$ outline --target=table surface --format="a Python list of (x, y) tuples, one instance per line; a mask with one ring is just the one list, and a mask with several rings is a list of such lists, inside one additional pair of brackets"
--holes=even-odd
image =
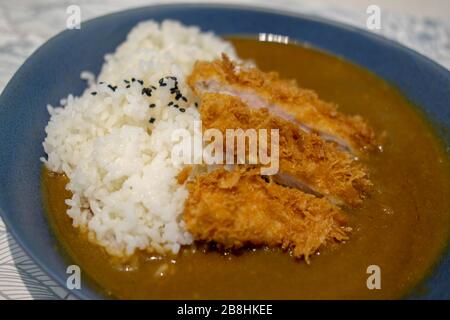
[[(20, 0), (14, 1), (0, 0), (0, 90), (1, 92), (14, 73), (31, 53), (51, 37), (65, 29), (67, 16), (66, 10), (69, 5), (75, 4), (80, 7), (82, 20), (129, 8), (158, 3), (170, 3), (170, 1), (131, 0), (127, 1), (113, 0), (80, 0), (76, 1), (58, 0)], [(450, 69), (450, 0), (399, 0), (395, 1), (377, 0), (377, 4), (381, 9), (381, 29), (377, 32), (386, 37), (399, 42), (423, 54)], [(76, 299), (72, 293), (57, 284), (36, 265), (19, 246), (8, 232), (0, 216), (0, 299)], [(266, 0), (233, 0), (226, 3), (235, 3), (256, 5), (320, 16), (366, 29), (367, 7), (372, 2), (368, 0), (315, 1), (311, 0), (282, 0), (278, 1)], [(207, 1), (216, 3), (220, 1)]]

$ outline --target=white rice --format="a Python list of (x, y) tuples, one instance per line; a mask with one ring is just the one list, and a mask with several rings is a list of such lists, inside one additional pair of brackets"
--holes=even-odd
[[(188, 192), (185, 187), (178, 184), (176, 178), (183, 166), (172, 163), (170, 156), (174, 144), (171, 140), (171, 133), (178, 128), (193, 130), (193, 121), (199, 118), (193, 94), (184, 82), (196, 60), (213, 60), (223, 52), (236, 59), (232, 45), (210, 33), (201, 33), (197, 27), (187, 27), (173, 21), (165, 21), (160, 24), (149, 21), (138, 24), (129, 34), (127, 40), (116, 49), (115, 53), (106, 55), (102, 70), (97, 80), (90, 72), (83, 72), (81, 77), (87, 81), (88, 87), (80, 97), (69, 96), (61, 101), (61, 107), (47, 106), (51, 117), (46, 129), (47, 136), (43, 144), (48, 159), (42, 159), (51, 171), (67, 174), (71, 182), (66, 186), (73, 194), (73, 198), (65, 200), (70, 207), (67, 213), (73, 220), (73, 225), (88, 231), (90, 238), (106, 248), (113, 255), (128, 256), (138, 249), (177, 253), (181, 245), (190, 244), (193, 240), (190, 234), (185, 230), (181, 215)], [(179, 90), (189, 101), (179, 103), (187, 112), (166, 105), (174, 99), (168, 90), (174, 83), (169, 79), (167, 87), (159, 87), (158, 80), (167, 76), (177, 76)], [(127, 88), (124, 79), (131, 81), (131, 78), (142, 79), (145, 87), (152, 85), (158, 88), (149, 97), (142, 93), (143, 86), (136, 81)], [(118, 87), (114, 92), (108, 84)], [(157, 107), (148, 108), (153, 102)], [(150, 118), (156, 119), (153, 123), (148, 122)]]

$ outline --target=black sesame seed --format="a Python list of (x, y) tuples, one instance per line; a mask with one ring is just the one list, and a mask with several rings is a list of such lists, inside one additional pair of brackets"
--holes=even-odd
[(186, 102), (187, 102), (187, 98), (183, 96), (182, 97), (181, 99)]
[(130, 85), (127, 85), (126, 88), (130, 88)]
[(156, 90), (156, 87), (152, 85), (151, 88), (154, 90)]
[(127, 84), (131, 83), (129, 82), (131, 81), (126, 80), (122, 80)]
[(134, 82), (137, 80), (134, 78), (132, 78), (131, 81)]
[(143, 96), (144, 94), (147, 95), (149, 98), (152, 94), (152, 92), (151, 88), (150, 88), (144, 87), (146, 88), (143, 88), (141, 92)]
[(156, 106), (157, 105), (153, 103), (149, 105), (149, 108), (155, 108)]
[(93, 91), (95, 92), (91, 92), (91, 95), (95, 96), (97, 93), (98, 92)]
[(142, 80), (137, 80), (137, 82), (141, 84), (142, 86), (144, 82), (143, 80)]
[(158, 81), (160, 86), (165, 86), (168, 84), (164, 83), (164, 78), (160, 78), (162, 79), (158, 79), (160, 80)]
[(154, 123), (156, 119), (152, 117), (149, 119), (150, 124), (151, 123)]
[(180, 112), (184, 112), (187, 111), (183, 108), (180, 108), (179, 110)]
[(168, 103), (168, 106), (171, 106), (175, 103), (172, 101)]
[(102, 81), (100, 82), (98, 83), (100, 84), (104, 84), (104, 82)]
[(198, 107), (198, 103), (196, 101), (195, 104), (194, 104), (197, 109)]
[(108, 84), (108, 88), (109, 88), (114, 92), (117, 88), (117, 86), (113, 86), (110, 84)]
[(179, 100), (182, 96), (183, 95), (179, 92), (178, 92), (175, 97), (176, 100)]
[(174, 105), (173, 106), (173, 107), (178, 108), (180, 107), (176, 104)]

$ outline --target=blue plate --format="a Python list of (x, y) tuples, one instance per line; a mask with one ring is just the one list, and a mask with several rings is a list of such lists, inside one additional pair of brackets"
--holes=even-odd
[[(41, 144), (45, 136), (44, 128), (49, 120), (46, 104), (58, 105), (59, 99), (71, 93), (81, 94), (86, 84), (79, 78), (81, 70), (91, 70), (98, 73), (102, 64), (105, 53), (112, 52), (125, 38), (130, 29), (142, 20), (153, 19), (160, 21), (167, 18), (179, 20), (188, 25), (198, 25), (204, 30), (211, 30), (220, 35), (233, 34), (256, 35), (261, 32), (286, 35), (295, 40), (308, 43), (365, 67), (396, 86), (413, 102), (421, 107), (429, 117), (443, 128), (450, 128), (450, 72), (424, 57), (398, 44), (364, 31), (319, 19), (268, 10), (237, 6), (193, 5), (163, 5), (135, 9), (105, 16), (83, 23), (80, 30), (67, 30), (54, 37), (37, 50), (22, 66), (8, 84), (0, 98), (0, 155), (0, 211), (9, 230), (29, 255), (54, 279), (65, 287), (67, 262), (55, 248), (57, 242), (52, 236), (45, 216), (40, 186), (41, 157), (45, 155)], [(450, 298), (450, 255), (445, 255), (426, 282), (427, 293), (419, 298)], [(82, 298), (97, 298), (101, 297), (91, 288), (84, 287), (73, 293)], [(450, 146), (448, 135), (444, 140)]]

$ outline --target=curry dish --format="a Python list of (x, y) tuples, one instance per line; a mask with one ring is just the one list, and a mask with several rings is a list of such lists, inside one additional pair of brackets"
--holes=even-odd
[[(234, 96), (242, 94), (233, 82), (219, 78), (209, 79), (211, 72), (220, 72), (229, 62), (226, 57), (213, 63), (197, 64), (189, 83), (202, 98), (200, 112), (205, 125), (216, 128), (244, 127), (279, 127), (285, 142), (298, 137), (338, 163), (341, 176), (335, 176), (319, 168), (313, 174), (302, 172), (309, 161), (317, 162), (312, 155), (290, 151), (288, 156), (280, 153), (280, 175), (265, 180), (251, 167), (244, 167), (235, 171), (217, 170), (189, 183), (190, 196), (187, 201), (184, 216), (187, 228), (198, 240), (194, 245), (183, 247), (177, 255), (162, 255), (140, 251), (125, 261), (110, 255), (104, 248), (89, 241), (86, 233), (73, 227), (65, 200), (71, 198), (71, 193), (65, 189), (68, 180), (65, 175), (43, 170), (43, 191), (54, 232), (68, 258), (82, 267), (83, 277), (108, 296), (123, 299), (364, 299), (399, 298), (413, 291), (427, 290), (420, 285), (447, 245), (450, 211), (449, 161), (442, 144), (423, 115), (394, 88), (371, 73), (340, 58), (304, 46), (271, 43), (242, 38), (229, 38), (241, 58), (254, 60), (262, 71), (277, 71), (282, 78), (296, 80), (299, 87), (313, 89), (321, 100), (335, 103), (343, 114), (359, 114), (353, 117), (337, 115), (325, 116), (308, 109), (295, 110), (295, 103), (278, 100), (272, 104), (253, 109), (242, 108), (243, 102)], [(381, 290), (368, 290), (366, 283), (368, 277), (367, 268), (372, 265), (380, 266), (381, 273)], [(303, 127), (321, 137), (300, 132), (285, 115), (283, 110), (288, 110), (304, 120)], [(251, 212), (258, 212), (258, 219), (243, 231), (233, 225), (224, 230), (220, 224), (227, 219), (239, 219), (236, 225), (249, 225)], [(315, 213), (312, 218), (298, 218), (298, 211)], [(289, 83), (271, 79), (273, 86), (289, 87)], [(314, 95), (296, 94), (297, 99), (319, 99)], [(275, 89), (258, 87), (260, 96)], [(307, 192), (300, 191), (296, 184), (304, 186), (308, 175)], [(219, 214), (211, 216), (203, 210), (206, 206)], [(264, 196), (268, 193), (278, 201), (272, 202)], [(307, 203), (300, 209), (293, 203)], [(289, 256), (282, 248), (292, 249)], [(239, 212), (234, 217), (228, 216), (230, 212)], [(252, 74), (252, 79), (265, 76)], [(282, 222), (285, 216), (290, 217), (288, 222)], [(222, 97), (224, 91), (233, 94)], [(228, 113), (219, 112), (225, 106)], [(376, 140), (382, 139), (382, 149)], [(271, 211), (284, 214), (277, 217)]]

